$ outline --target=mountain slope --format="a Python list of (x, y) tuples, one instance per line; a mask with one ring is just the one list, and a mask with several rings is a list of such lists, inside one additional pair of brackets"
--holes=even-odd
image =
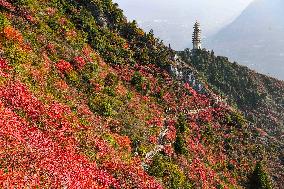
[[(271, 161), (275, 163), (276, 162), (283, 165), (284, 131), (284, 120), (283, 116), (284, 112), (284, 82), (252, 71), (246, 67), (228, 61), (228, 58), (220, 56), (216, 57), (213, 52), (208, 52), (205, 50), (196, 51), (193, 53), (187, 49), (184, 51), (179, 53), (182, 58), (188, 64), (195, 68), (198, 72), (200, 77), (205, 79), (214, 90), (217, 93), (221, 94), (230, 104), (234, 105), (240, 109), (248, 120), (250, 121), (253, 127), (257, 127), (258, 132), (263, 136), (271, 139), (265, 139), (267, 151), (271, 151)], [(275, 172), (275, 178), (282, 180), (283, 175), (279, 176), (277, 172)], [(279, 146), (278, 150), (272, 149), (272, 146)], [(272, 154), (276, 152), (275, 160)], [(283, 172), (283, 166), (278, 170)]]
[(150, 33), (146, 33), (139, 29), (134, 22), (128, 23), (121, 10), (110, 0), (59, 0), (30, 1), (17, 0), (9, 1), (1, 0), (0, 28), (1, 32), (0, 41), (1, 46), (0, 74), (0, 188), (11, 188), (35, 187), (42, 188), (180, 188), (237, 188), (253, 186), (255, 182), (271, 186), (269, 174), (275, 170), (266, 169), (266, 161), (272, 155), (258, 150), (265, 147), (258, 141), (263, 139), (253, 135), (255, 131), (238, 111), (223, 101), (218, 99), (207, 84), (197, 77), (195, 72), (190, 73), (196, 80), (194, 84), (179, 77), (187, 76), (192, 69), (173, 60), (174, 52), (166, 47)]
[(207, 41), (207, 47), (213, 49), (218, 54), (227, 56), (240, 63), (256, 70), (262, 73), (271, 75), (280, 79), (284, 80), (284, 65), (283, 61), (284, 43), (284, 25), (281, 19), (284, 15), (282, 8), (284, 6), (284, 2), (280, 0), (268, 1), (270, 0), (255, 0), (238, 18)]

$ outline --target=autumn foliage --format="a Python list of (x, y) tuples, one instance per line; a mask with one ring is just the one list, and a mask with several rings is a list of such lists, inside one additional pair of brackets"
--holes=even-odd
[[(31, 21), (21, 14), (17, 14), (7, 8), (9, 4), (0, 0), (0, 5), (6, 8), (0, 11), (3, 21), (0, 41), (1, 47), (0, 70), (0, 188), (110, 188), (128, 188), (151, 189), (174, 188), (237, 188), (242, 185), (254, 166), (255, 160), (251, 151), (255, 146), (246, 135), (251, 132), (237, 111), (225, 102), (216, 100), (216, 96), (204, 82), (197, 80), (198, 84), (203, 87), (203, 91), (197, 89), (195, 85), (178, 78), (169, 71), (169, 65), (175, 65), (171, 58), (173, 52), (162, 44), (152, 33), (145, 33), (133, 23), (128, 23), (119, 8), (110, 1), (90, 1), (90, 7), (79, 1), (61, 1), (11, 1), (10, 5), (27, 15), (31, 14), (36, 22)], [(99, 16), (93, 12), (98, 7)], [(23, 48), (28, 44), (29, 48)]]
[(73, 69), (72, 65), (68, 62), (64, 60), (61, 60), (56, 63), (56, 67), (60, 72), (64, 73), (68, 73), (73, 70)]
[(16, 42), (21, 44), (22, 42), (23, 44), (23, 38), (20, 32), (13, 28), (14, 27), (8, 26), (4, 28), (3, 32), (4, 36), (8, 39), (6, 40), (12, 40)]

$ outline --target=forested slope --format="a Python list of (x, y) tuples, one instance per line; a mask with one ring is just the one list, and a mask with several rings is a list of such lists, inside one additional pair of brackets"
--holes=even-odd
[[(276, 158), (271, 161), (276, 162), (280, 165), (280, 171), (283, 172), (283, 152), (284, 144), (283, 146), (284, 126), (284, 82), (258, 73), (243, 66), (238, 65), (235, 61), (234, 63), (228, 61), (228, 58), (219, 56), (215, 56), (213, 51), (209, 52), (206, 50), (201, 50), (193, 52), (187, 49), (185, 51), (179, 52), (181, 59), (198, 71), (199, 77), (206, 81), (216, 93), (221, 95), (228, 103), (242, 111), (243, 115), (251, 122), (251, 126), (257, 129), (261, 137), (270, 138), (263, 141), (268, 151), (271, 151), (271, 157), (276, 153)], [(280, 180), (283, 176), (281, 174)]]
[(258, 137), (253, 135), (255, 131), (238, 111), (222, 101), (218, 101), (209, 86), (202, 82), (200, 84), (204, 90), (197, 90), (191, 83), (179, 79), (168, 68), (178, 67), (173, 58), (174, 52), (166, 47), (150, 33), (146, 33), (137, 27), (135, 22), (128, 23), (118, 5), (109, 0), (85, 0), (81, 1), (69, 0), (17, 0), (9, 1), (1, 0), (0, 28), (1, 32), (0, 41), (1, 52), (0, 69), (0, 188), (36, 187), (41, 188), (197, 188), (237, 188), (253, 186), (257, 183), (261, 186), (271, 186), (269, 173), (276, 170), (266, 169), (267, 153), (258, 151), (263, 146)]

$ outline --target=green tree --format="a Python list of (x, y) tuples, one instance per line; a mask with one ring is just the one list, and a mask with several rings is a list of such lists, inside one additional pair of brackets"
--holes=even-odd
[(180, 114), (178, 118), (178, 121), (176, 127), (180, 133), (184, 133), (186, 131), (187, 127), (187, 123), (186, 118), (184, 114)]
[(181, 154), (187, 154), (187, 152), (188, 152), (186, 147), (185, 146), (185, 142), (181, 134), (179, 133), (177, 133), (176, 139), (174, 143), (174, 148), (176, 153)]
[(256, 165), (254, 170), (250, 178), (249, 187), (251, 189), (271, 189), (273, 188), (270, 180), (268, 175), (264, 169), (262, 163), (260, 162), (259, 161)]

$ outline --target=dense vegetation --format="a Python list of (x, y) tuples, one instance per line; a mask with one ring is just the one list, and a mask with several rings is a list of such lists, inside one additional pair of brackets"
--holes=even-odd
[(214, 56), (214, 52), (198, 51), (192, 54), (188, 49), (180, 53), (183, 59), (195, 68), (200, 74), (215, 90), (222, 94), (232, 104), (234, 104), (245, 113), (247, 117), (250, 121), (255, 122), (259, 125), (262, 125), (262, 128), (271, 135), (276, 136), (280, 138), (283, 134), (284, 128), (284, 120), (283, 116), (284, 112), (284, 82), (257, 73), (243, 66), (241, 66), (236, 63), (230, 63), (226, 57)]
[[(1, 0), (0, 27), (1, 32), (0, 41), (1, 54), (0, 65), (0, 188), (138, 188), (232, 188), (249, 187), (257, 162), (262, 161), (265, 168), (267, 154), (258, 151), (262, 146), (257, 137), (252, 135), (254, 131), (239, 112), (223, 102), (216, 101), (208, 86), (204, 85), (205, 93), (200, 93), (188, 83), (184, 83), (172, 76), (168, 71), (170, 65), (175, 65), (172, 52), (150, 33), (146, 33), (137, 27), (135, 22), (127, 22), (121, 10), (110, 0), (44, 0), (40, 1), (28, 0)], [(265, 181), (270, 181), (267, 169), (261, 167), (261, 171), (265, 176)]]
[[(257, 128), (259, 135), (265, 138), (269, 138), (269, 141), (265, 141), (267, 148), (266, 150), (271, 152), (270, 157), (275, 164), (276, 160), (281, 165), (279, 171), (283, 173), (283, 153), (284, 146), (283, 144), (284, 140), (283, 136), (284, 132), (284, 103), (283, 105), (284, 97), (284, 82), (255, 72), (243, 66), (241, 66), (236, 63), (232, 63), (225, 57), (215, 56), (213, 51), (209, 52), (205, 50), (199, 50), (192, 52), (187, 48), (185, 51), (179, 52), (180, 58), (198, 71), (200, 77), (204, 79), (211, 87), (216, 92), (221, 95), (232, 105), (240, 109), (247, 119), (251, 122), (252, 126)], [(282, 173), (280, 177), (276, 171), (276, 175), (281, 179)], [(276, 159), (272, 158), (275, 153)]]
[(250, 188), (252, 189), (256, 188), (265, 189), (272, 189), (272, 186), (269, 179), (267, 174), (263, 169), (262, 164), (258, 162), (256, 165), (255, 169), (250, 178)]

